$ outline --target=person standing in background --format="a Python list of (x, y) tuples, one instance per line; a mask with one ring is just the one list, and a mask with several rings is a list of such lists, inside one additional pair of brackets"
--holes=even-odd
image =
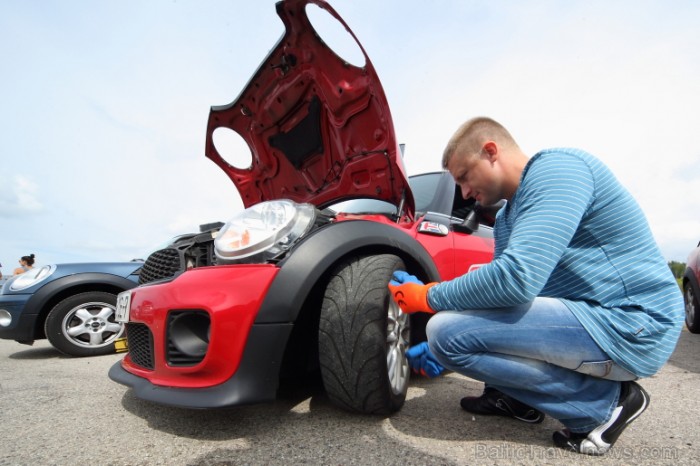
[(23, 273), (33, 268), (35, 260), (35, 254), (31, 254), (28, 256), (22, 256), (19, 261), (20, 266), (14, 270), (14, 275), (18, 275)]

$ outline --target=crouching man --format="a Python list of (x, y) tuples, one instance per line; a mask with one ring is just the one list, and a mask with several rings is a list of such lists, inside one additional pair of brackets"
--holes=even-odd
[(403, 312), (433, 312), (427, 328), (430, 357), (446, 368), (486, 383), (482, 396), (462, 398), (461, 407), (475, 414), (508, 416), (527, 422), (541, 422), (546, 414), (559, 420), (566, 428), (552, 434), (555, 445), (581, 453), (601, 456), (610, 449), (623, 430), (649, 406), (649, 395), (635, 380), (655, 374), (673, 353), (683, 324), (684, 312), (681, 292), (656, 244), (640, 207), (604, 164), (590, 154), (576, 149), (547, 149), (529, 157), (524, 154), (507, 130), (493, 119), (479, 117), (465, 122), (448, 142), (442, 162), (461, 188), (463, 196), (489, 206), (504, 198), (508, 202), (498, 213), (494, 229), (495, 260), (475, 271), (445, 282), (424, 284), (404, 272), (398, 272), (389, 286)]

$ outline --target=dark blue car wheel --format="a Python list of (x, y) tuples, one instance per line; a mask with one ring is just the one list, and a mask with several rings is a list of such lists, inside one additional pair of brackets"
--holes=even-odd
[(124, 325), (115, 321), (116, 295), (111, 293), (94, 291), (77, 294), (65, 299), (57, 304), (49, 313), (45, 323), (45, 332), (48, 339), (55, 348), (68, 355), (75, 356), (93, 356), (114, 353), (114, 341), (124, 333)]

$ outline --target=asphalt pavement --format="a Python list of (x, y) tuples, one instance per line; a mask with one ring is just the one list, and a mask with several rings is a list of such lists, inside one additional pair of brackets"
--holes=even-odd
[(335, 408), (320, 391), (310, 388), (288, 393), (273, 403), (219, 410), (188, 410), (156, 405), (136, 399), (130, 390), (107, 379), (108, 368), (123, 356), (117, 355), (87, 358), (66, 358), (43, 340), (30, 347), (0, 339), (0, 465), (402, 465), (541, 465), (545, 464), (646, 465), (687, 465), (700, 463), (700, 431), (695, 427), (700, 414), (700, 337), (684, 330), (677, 348), (669, 363), (655, 376), (640, 382), (651, 395), (650, 408), (628, 428), (607, 456), (600, 458), (583, 456), (553, 447), (550, 434), (561, 426), (549, 417), (540, 425), (527, 425), (508, 419), (470, 415), (459, 408), (460, 397), (481, 393), (482, 383), (452, 373), (434, 380), (413, 378), (404, 409), (389, 417), (363, 416), (346, 413)]

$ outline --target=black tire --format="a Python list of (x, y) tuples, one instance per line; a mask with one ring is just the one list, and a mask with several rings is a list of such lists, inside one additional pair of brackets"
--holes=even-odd
[(58, 303), (49, 313), (45, 322), (45, 333), (50, 343), (57, 349), (63, 353), (72, 356), (94, 356), (115, 353), (114, 341), (124, 333), (124, 326), (114, 321), (117, 295), (111, 293), (94, 291), (81, 293), (67, 298)]
[(700, 307), (698, 303), (698, 296), (696, 295), (690, 282), (687, 282), (684, 287), (685, 317), (686, 326), (690, 332), (696, 334), (700, 333), (700, 317), (697, 312), (700, 312)]
[(319, 359), (324, 387), (331, 401), (335, 404), (349, 411), (370, 414), (387, 414), (399, 410), (404, 404), (411, 372), (404, 352), (410, 345), (410, 317), (402, 313), (392, 298), (387, 287), (394, 271), (406, 269), (402, 261), (398, 256), (386, 254), (354, 258), (342, 264), (333, 271), (326, 289), (321, 311), (319, 329)]

